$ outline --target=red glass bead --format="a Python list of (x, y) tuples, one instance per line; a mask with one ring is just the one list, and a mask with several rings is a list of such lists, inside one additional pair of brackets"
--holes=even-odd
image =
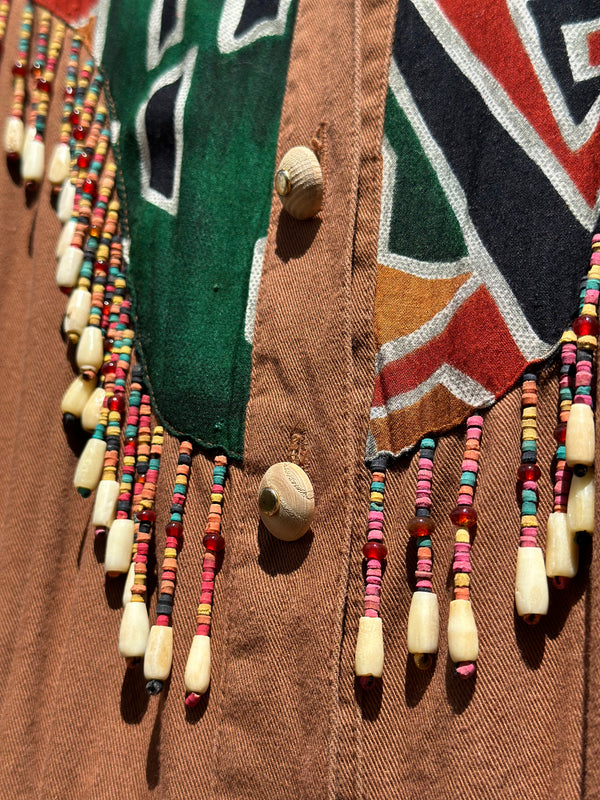
[(362, 549), (364, 557), (368, 559), (375, 559), (382, 561), (387, 557), (387, 548), (381, 542), (375, 541), (369, 541), (364, 544)]
[(523, 482), (528, 481), (538, 481), (541, 475), (541, 470), (537, 464), (528, 463), (520, 464), (517, 474), (518, 479)]
[(77, 161), (77, 166), (81, 169), (86, 169), (89, 165), (91, 157), (89, 153), (85, 152), (81, 152), (78, 156)]
[(97, 186), (96, 182), (92, 179), (86, 178), (83, 184), (82, 188), (82, 192), (88, 194), (95, 200), (97, 193)]
[(477, 513), (472, 506), (462, 505), (458, 505), (450, 514), (450, 518), (454, 525), (461, 527), (465, 527), (469, 528), (474, 526), (477, 521)]
[(183, 523), (179, 521), (171, 521), (165, 525), (166, 536), (169, 537), (180, 538), (183, 533)]
[(100, 230), (97, 226), (93, 225), (90, 229), (89, 232), (89, 236), (94, 238), (98, 238), (100, 234)]
[(564, 444), (566, 440), (566, 429), (567, 427), (565, 423), (560, 423), (556, 428), (554, 432), (554, 437), (558, 444)]
[(107, 337), (104, 341), (104, 351), (105, 353), (109, 352), (112, 348), (114, 343), (114, 339), (111, 337)]
[(137, 513), (137, 520), (140, 522), (148, 522), (152, 523), (156, 520), (156, 515), (154, 511), (150, 509), (143, 509)]
[(37, 89), (42, 92), (49, 94), (51, 90), (51, 82), (42, 77), (37, 80)]
[(597, 336), (600, 330), (600, 326), (597, 318), (590, 315), (582, 315), (573, 321), (573, 331), (578, 337), (585, 336)]
[(408, 522), (408, 530), (411, 535), (418, 538), (432, 535), (435, 529), (435, 523), (428, 517), (421, 517), (415, 516)]
[(124, 399), (122, 395), (116, 395), (116, 394), (109, 398), (108, 403), (108, 407), (110, 411), (118, 412), (122, 414), (124, 409), (125, 405)]
[(31, 69), (31, 73), (34, 78), (39, 78), (41, 74), (42, 70), (42, 64), (37, 61), (32, 64)]
[(20, 160), (20, 154), (17, 150), (13, 152), (9, 152), (5, 155), (7, 155), (7, 159), (11, 162), (16, 162)]
[(75, 88), (72, 86), (69, 86), (65, 87), (65, 98), (71, 97), (74, 96), (75, 92)]
[(225, 546), (225, 538), (218, 533), (214, 532), (209, 532), (204, 535), (203, 540), (203, 544), (207, 550), (215, 553), (219, 552), (223, 550)]
[(86, 134), (85, 129), (80, 125), (78, 125), (74, 127), (73, 132), (73, 136), (75, 140), (80, 141), (84, 139)]
[(19, 76), (24, 77), (26, 74), (26, 68), (21, 61), (16, 61), (12, 68), (12, 73), (14, 77)]
[(109, 266), (107, 262), (103, 259), (97, 259), (94, 264), (94, 271), (98, 272), (105, 275), (108, 273)]
[(75, 109), (71, 112), (70, 117), (70, 123), (74, 126), (79, 124), (81, 112), (80, 110)]
[(109, 361), (102, 366), (101, 370), (101, 374), (106, 375), (112, 374), (116, 373), (116, 364)]

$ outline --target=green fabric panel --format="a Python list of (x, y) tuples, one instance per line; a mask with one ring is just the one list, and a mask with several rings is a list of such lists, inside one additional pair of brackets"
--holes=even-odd
[[(244, 423), (250, 383), (251, 347), (244, 335), (249, 278), (256, 240), (267, 235), (276, 147), (295, 13), (295, 1), (288, 11), (283, 35), (265, 35), (233, 52), (221, 53), (216, 40), (223, 3), (187, 0), (183, 39), (166, 50), (157, 66), (147, 72), (146, 59), (150, 3), (143, 4), (136, 0), (119, 0), (111, 4), (103, 62), (120, 130), (117, 152), (124, 182), (124, 201), (131, 242), (129, 276), (136, 320), (136, 345), (146, 371), (155, 409), (169, 431), (186, 435), (207, 446), (218, 446), (237, 458), (243, 451)], [(183, 119), (183, 151), (177, 213), (173, 215), (144, 197), (141, 164), (143, 153), (135, 123), (140, 108), (148, 99), (151, 88), (160, 77), (193, 55), (197, 49)]]
[(390, 252), (428, 262), (449, 262), (458, 260), (468, 254), (459, 223), (439, 183), (437, 176), (405, 114), (400, 108), (392, 92), (388, 90), (384, 126), (385, 134), (397, 156), (397, 163), (389, 243)]

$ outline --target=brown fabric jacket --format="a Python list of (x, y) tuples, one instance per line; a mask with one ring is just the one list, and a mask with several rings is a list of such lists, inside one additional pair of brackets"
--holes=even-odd
[[(324, 207), (318, 218), (298, 228), (279, 216), (280, 204), (274, 201), (257, 313), (244, 466), (231, 468), (224, 509), (225, 559), (217, 577), (212, 636), (213, 667), (210, 691), (194, 711), (184, 707), (183, 669), (194, 630), (211, 462), (200, 453), (193, 461), (174, 620), (175, 643), (172, 679), (159, 699), (147, 697), (141, 670), (127, 670), (117, 650), (122, 585), (104, 578), (102, 546), (88, 526), (92, 505), (74, 492), (71, 479), (77, 459), (62, 430), (58, 402), (72, 375), (59, 329), (65, 301), (54, 285), (54, 245), (60, 228), (45, 188), (30, 207), (2, 164), (0, 271), (0, 464), (0, 798), (99, 799), (297, 800), (494, 799), (570, 800), (599, 797), (599, 585), (595, 560), (587, 557), (567, 592), (551, 591), (551, 613), (535, 628), (515, 617), (513, 597), (519, 522), (516, 474), (520, 458), (520, 393), (515, 389), (486, 415), (477, 498), (479, 525), (473, 549), (473, 604), (479, 628), (480, 656), (476, 681), (462, 682), (453, 676), (446, 643), (453, 535), (448, 514), (455, 504), (465, 430), (441, 438), (436, 456), (433, 496), (436, 523), (434, 585), (440, 601), (440, 653), (433, 671), (419, 673), (406, 651), (405, 634), (415, 556), (405, 527), (414, 510), (416, 459), (406, 458), (390, 470), (386, 500), (388, 560), (383, 582), (382, 609), (386, 653), (383, 684), (368, 695), (355, 683), (353, 659), (364, 586), (361, 569), (368, 508), (369, 477), (363, 458), (374, 373), (372, 321), (381, 174), (381, 134), (395, 4), (386, 0), (324, 2), (300, 0), (277, 153), (319, 137), (325, 181)], [(292, 545), (274, 540), (258, 522), (256, 495), (262, 473), (299, 444), (317, 499), (316, 514), (310, 534)], [(157, 499), (156, 553), (160, 560), (178, 446), (167, 441)], [(540, 381), (539, 425), (552, 431), (557, 409), (557, 370), (549, 368)], [(553, 441), (541, 439), (540, 519), (550, 512)], [(12, 95), (7, 54), (0, 70), (0, 118), (5, 119)], [(16, 40), (20, 2), (10, 16), (7, 40)], [(49, 138), (58, 131), (59, 103), (54, 100)]]

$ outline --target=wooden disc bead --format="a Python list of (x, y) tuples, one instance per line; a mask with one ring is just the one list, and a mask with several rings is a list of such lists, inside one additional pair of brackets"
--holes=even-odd
[(275, 178), (275, 188), (286, 211), (292, 216), (301, 220), (314, 216), (321, 209), (323, 193), (323, 177), (319, 162), (313, 151), (303, 146), (298, 146), (290, 149), (283, 157), (278, 167)]
[(309, 478), (299, 466), (290, 462), (282, 462), (274, 465), (267, 470), (260, 483), (258, 495), (259, 510), (262, 521), (273, 536), (284, 541), (295, 541), (305, 534), (310, 526), (314, 512), (314, 492)]

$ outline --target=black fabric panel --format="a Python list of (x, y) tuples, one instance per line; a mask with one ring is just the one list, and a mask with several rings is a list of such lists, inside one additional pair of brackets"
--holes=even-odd
[(546, 342), (555, 342), (577, 311), (579, 282), (588, 267), (590, 234), (580, 225), (542, 172), (491, 114), (477, 90), (456, 67), (409, 0), (400, 0), (394, 41), (393, 56), (434, 138), (441, 147), (466, 195), (471, 217), (483, 243), (510, 286), (535, 332)]
[(161, 19), (161, 25), (159, 39), (159, 45), (162, 46), (169, 33), (174, 29), (177, 19), (176, 8), (177, 10), (177, 0), (163, 0), (163, 5)]
[(176, 81), (158, 90), (149, 101), (146, 109), (145, 120), (150, 156), (150, 186), (168, 198), (172, 196), (174, 182), (175, 154), (174, 108), (182, 77)]
[(279, 6), (279, 0), (246, 0), (235, 35), (237, 37), (242, 35), (263, 19), (276, 19)]

